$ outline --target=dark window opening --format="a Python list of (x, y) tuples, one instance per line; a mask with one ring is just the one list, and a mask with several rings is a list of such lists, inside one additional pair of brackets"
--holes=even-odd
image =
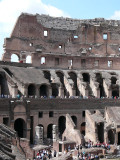
[(54, 116), (54, 112), (52, 111), (49, 112), (49, 117), (53, 117)]
[(42, 118), (43, 116), (43, 112), (39, 112), (39, 118)]
[(3, 120), (3, 124), (7, 125), (8, 127), (9, 125), (9, 118), (8, 117), (4, 117)]
[(85, 111), (82, 112), (82, 117), (85, 117)]

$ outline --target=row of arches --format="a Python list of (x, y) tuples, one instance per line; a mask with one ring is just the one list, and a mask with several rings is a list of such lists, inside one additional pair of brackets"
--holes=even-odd
[[(20, 62), (20, 57), (16, 54), (12, 54), (11, 57), (11, 62)], [(32, 63), (32, 58), (29, 54), (26, 58), (26, 63)]]
[[(16, 119), (14, 123), (14, 127), (15, 131), (17, 131), (18, 136), (22, 138), (26, 138), (27, 132), (26, 134), (27, 130), (27, 127), (26, 122), (21, 118), (17, 118), (19, 119)], [(60, 116), (58, 121), (58, 125), (59, 135), (61, 137), (66, 127), (66, 117), (64, 116)], [(48, 125), (47, 128), (47, 138), (53, 139), (52, 138), (52, 133), (53, 125), (52, 123)], [(85, 135), (85, 122), (83, 122), (80, 127), (80, 130), (83, 135)], [(71, 116), (72, 119), (75, 124), (76, 126), (77, 124), (77, 117), (75, 116)], [(43, 127), (43, 138), (44, 136), (44, 126), (41, 124), (37, 125)]]

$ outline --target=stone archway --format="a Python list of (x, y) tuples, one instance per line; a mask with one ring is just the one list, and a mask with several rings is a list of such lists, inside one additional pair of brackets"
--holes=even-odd
[(25, 121), (21, 118), (19, 118), (15, 120), (14, 124), (14, 128), (20, 138), (26, 138), (26, 126)]
[(35, 85), (31, 84), (28, 86), (28, 96), (35, 96), (36, 92), (36, 90)]
[(44, 84), (40, 86), (40, 91), (39, 89), (40, 93), (41, 98), (43, 96), (44, 97), (48, 97), (48, 86)]
[(11, 55), (11, 62), (19, 62), (20, 61), (20, 57), (16, 54), (14, 53), (12, 54)]

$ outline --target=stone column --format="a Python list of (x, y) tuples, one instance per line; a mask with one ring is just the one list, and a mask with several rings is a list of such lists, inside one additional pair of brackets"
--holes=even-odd
[(52, 96), (52, 88), (50, 86), (48, 89), (48, 95), (47, 93), (48, 97)]
[(16, 98), (16, 97), (18, 93), (18, 87), (15, 85), (13, 85), (12, 88), (12, 98)]
[(21, 87), (23, 87), (23, 95), (27, 97), (28, 97), (28, 87), (29, 86), (25, 85)]
[(107, 143), (108, 143), (108, 135), (107, 130), (104, 130), (104, 142)]
[(40, 90), (40, 86), (38, 84), (36, 87), (36, 95), (39, 99), (40, 95), (40, 91), (38, 90)]
[(39, 126), (36, 126), (35, 129), (35, 144), (43, 144), (43, 127)]
[(52, 130), (53, 137), (53, 141), (57, 141), (58, 139), (58, 126), (57, 125), (53, 125), (53, 132)]
[(64, 88), (60, 86), (59, 89), (59, 95), (58, 96), (62, 98), (64, 97)]
[(72, 96), (76, 96), (76, 89), (72, 88), (71, 92), (72, 91), (71, 97)]

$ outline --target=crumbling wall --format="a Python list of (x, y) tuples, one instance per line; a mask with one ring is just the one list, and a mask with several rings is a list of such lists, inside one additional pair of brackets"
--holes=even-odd
[(63, 140), (65, 139), (68, 140), (76, 142), (76, 144), (80, 144), (83, 143), (83, 138), (79, 130), (75, 129), (75, 125), (72, 119), (69, 114), (66, 114), (66, 128), (62, 136)]

